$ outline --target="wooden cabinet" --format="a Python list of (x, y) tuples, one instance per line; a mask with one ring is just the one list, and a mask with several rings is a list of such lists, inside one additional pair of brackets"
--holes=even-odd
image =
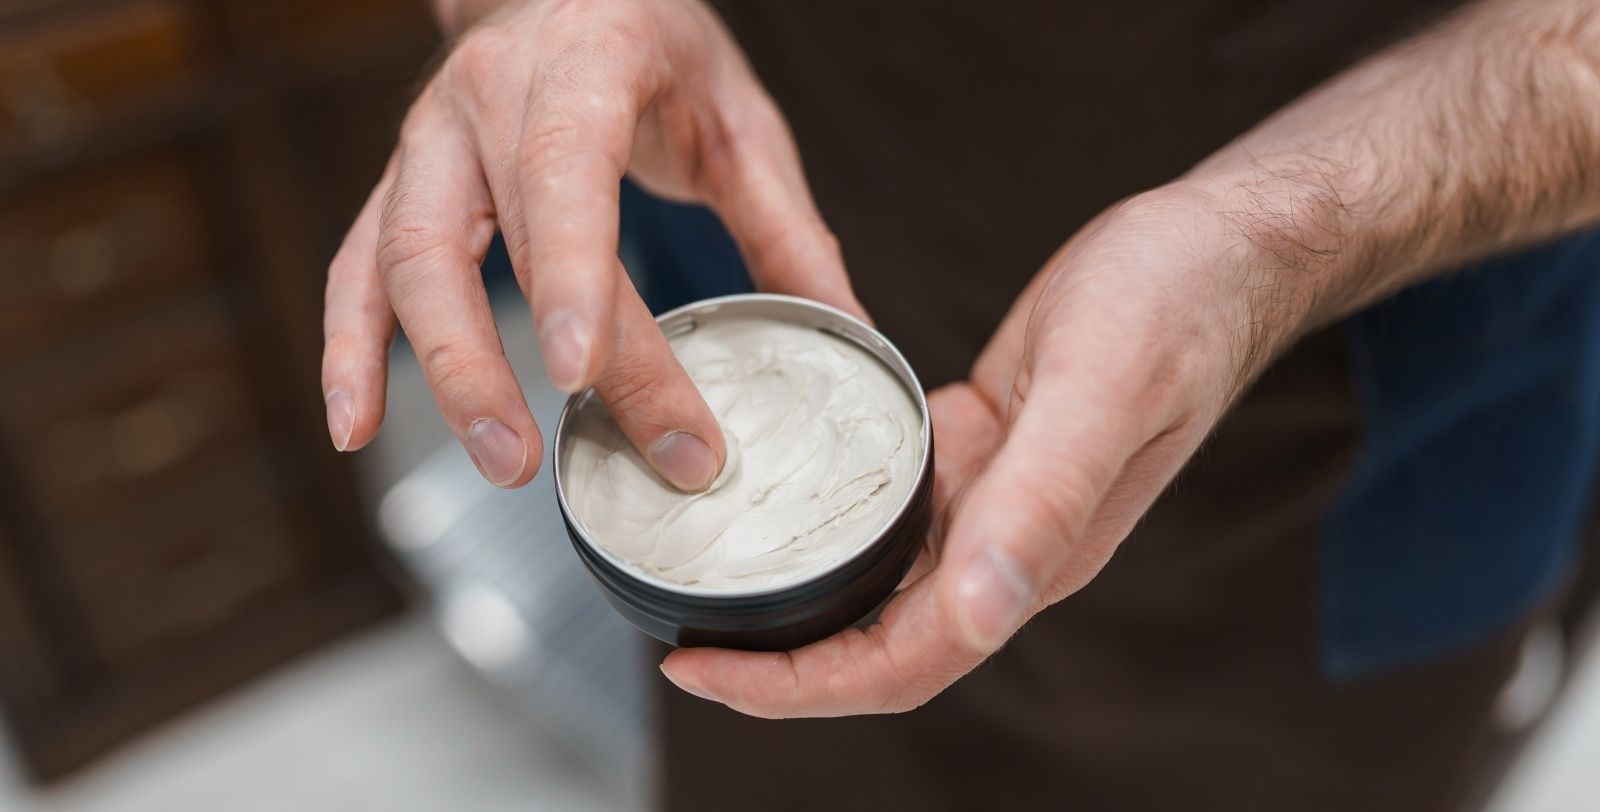
[(213, 265), (215, 248), (208, 243), (207, 205), (198, 182), (199, 169), (175, 154), (144, 155), (120, 164), (98, 167), (77, 177), (58, 177), (36, 192), (11, 197), (0, 211), (0, 337), (34, 346), (77, 331), (130, 302), (161, 294), (202, 277)]
[(0, 36), (0, 149), (14, 155), (43, 147), (80, 142), (96, 137), (106, 125), (159, 99), (182, 93), (213, 70), (212, 53), (204, 28), (186, 5), (170, 1), (121, 4), (91, 13), (67, 14), (12, 28)]
[(132, 734), (396, 607), (345, 460), (328, 448), (319, 390), (320, 290), (327, 259), (387, 156), (397, 122), (436, 39), (422, 0), (137, 0), (106, 2), (20, 1), (0, 9), (0, 709), (27, 767), (41, 780), (67, 772)]

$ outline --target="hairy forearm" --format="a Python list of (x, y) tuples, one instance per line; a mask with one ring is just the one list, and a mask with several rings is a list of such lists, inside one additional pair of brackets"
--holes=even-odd
[(1488, 0), (1469, 7), (1433, 30), (1366, 61), (1291, 105), (1204, 162), (1184, 179), (1214, 196), (1226, 230), (1243, 239), (1254, 259), (1250, 288), (1266, 292), (1272, 306), (1301, 311), (1287, 322), (1305, 326), (1325, 322), (1452, 264), (1560, 234), (1600, 219), (1600, 0)]

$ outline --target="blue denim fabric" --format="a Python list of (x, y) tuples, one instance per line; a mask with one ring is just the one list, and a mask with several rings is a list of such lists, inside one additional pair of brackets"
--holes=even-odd
[(1326, 520), (1320, 553), (1320, 615), (1325, 673), (1336, 679), (1355, 678), (1448, 654), (1499, 631), (1544, 600), (1572, 566), (1600, 454), (1600, 234), (1581, 234), (1547, 246), (1477, 265), (1408, 290), (1349, 319), (1344, 328), (1362, 420), (1362, 447), (1351, 479)]
[(621, 197), (621, 229), (620, 252), (651, 312), (657, 314), (687, 303), (710, 297), (752, 291), (753, 286), (736, 247), (716, 216), (703, 207), (674, 204), (649, 195), (630, 182), (624, 182)]

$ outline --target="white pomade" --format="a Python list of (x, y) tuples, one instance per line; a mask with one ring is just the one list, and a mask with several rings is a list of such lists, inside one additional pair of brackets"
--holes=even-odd
[(705, 324), (672, 340), (672, 347), (721, 422), (728, 451), (725, 469), (710, 489), (700, 494), (682, 494), (659, 478), (630, 444), (602, 404), (592, 396), (573, 416), (563, 477), (570, 508), (595, 542), (639, 569), (678, 584), (717, 591), (747, 591), (798, 582), (823, 571), (858, 550), (882, 530), (905, 501), (917, 477), (922, 450), (922, 420), (918, 406), (899, 379), (863, 349), (829, 333), (785, 322), (750, 318), (730, 318)]

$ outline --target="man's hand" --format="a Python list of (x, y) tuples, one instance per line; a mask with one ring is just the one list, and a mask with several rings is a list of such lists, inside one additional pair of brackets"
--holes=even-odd
[(1239, 355), (1229, 326), (1242, 320), (1235, 288), (1224, 283), (1217, 263), (1230, 262), (1206, 196), (1165, 190), (1128, 201), (1104, 215), (1059, 252), (1016, 304), (976, 366), (971, 380), (934, 391), (929, 400), (936, 438), (935, 527), (929, 549), (937, 564), (894, 599), (875, 626), (851, 630), (793, 652), (773, 654), (687, 648), (670, 654), (662, 669), (679, 687), (746, 713), (764, 717), (829, 716), (902, 711), (917, 707), (993, 653), (1027, 618), (1088, 583), (1216, 420), (1239, 379)]
[(1031, 616), (1088, 583), (1213, 426), (1235, 394), (1299, 334), (1444, 266), (1593, 222), (1600, 216), (1600, 0), (1500, 0), (1479, 4), (1435, 30), (1362, 65), (1270, 119), (1178, 181), (1115, 206), (1074, 236), (1031, 283), (978, 361), (969, 382), (939, 390), (930, 399), (938, 450), (937, 511), (930, 547), (936, 564), (894, 599), (876, 624), (779, 655), (689, 648), (670, 654), (662, 669), (680, 688), (764, 718), (898, 712), (920, 706), (993, 653)]
[(445, 419), (487, 479), (499, 486), (518, 487), (533, 477), (543, 453), (540, 435), (502, 350), (478, 270), (497, 224), (505, 237), (520, 285), (532, 308), (550, 380), (565, 392), (595, 386), (630, 439), (665, 479), (685, 491), (704, 488), (721, 468), (726, 450), (718, 424), (629, 283), (617, 258), (619, 182), (625, 172), (659, 195), (709, 204), (723, 217), (761, 287), (821, 300), (859, 313), (837, 247), (812, 203), (787, 126), (715, 16), (697, 0), (512, 0), (487, 13), (465, 31), (407, 115), (393, 158), (330, 267), (326, 301), (323, 384), (332, 443), (341, 450), (356, 450), (371, 440), (383, 420), (387, 350), (398, 317), (419, 357)]

